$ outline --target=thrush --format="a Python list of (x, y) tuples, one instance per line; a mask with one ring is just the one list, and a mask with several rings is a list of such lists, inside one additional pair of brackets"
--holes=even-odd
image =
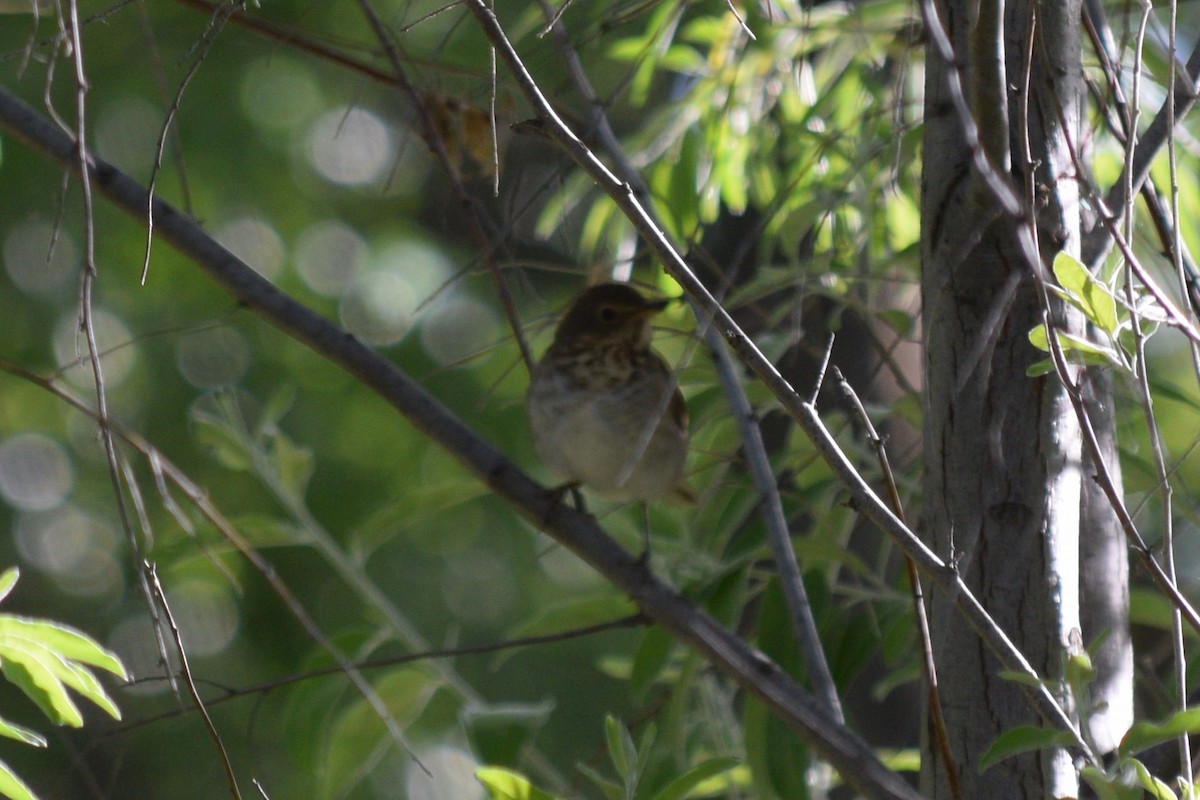
[(573, 301), (556, 330), (553, 342), (533, 371), (526, 404), (534, 448), (539, 458), (570, 486), (582, 484), (600, 496), (619, 501), (645, 501), (664, 498), (691, 503), (692, 495), (682, 479), (688, 442), (688, 409), (669, 366), (651, 346), (652, 318), (671, 301), (647, 298), (626, 284), (608, 283), (588, 288)]

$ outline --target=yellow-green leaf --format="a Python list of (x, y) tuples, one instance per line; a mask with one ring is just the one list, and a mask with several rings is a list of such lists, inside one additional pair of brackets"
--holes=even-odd
[(518, 773), (497, 767), (482, 767), (476, 771), (475, 776), (485, 788), (491, 800), (556, 800), (555, 797), (535, 787), (523, 776)]

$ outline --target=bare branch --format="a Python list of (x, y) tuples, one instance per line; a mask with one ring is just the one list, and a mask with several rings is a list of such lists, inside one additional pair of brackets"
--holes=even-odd
[[(740, 639), (648, 571), (645, 564), (612, 541), (592, 517), (562, 504), (556, 494), (536, 484), (492, 445), (477, 435), (394, 364), (312, 310), (283, 294), (168, 203), (153, 201), (160, 235), (192, 260), (242, 304), (347, 371), (398, 409), (414, 426), (446, 450), (530, 522), (566, 546), (636, 602), (644, 613), (754, 694), (801, 735), (851, 785), (870, 797), (918, 800), (919, 796), (903, 779), (883, 765), (865, 742), (830, 717), (823, 705), (797, 685), (772, 661)], [(61, 164), (77, 168), (73, 142), (23, 102), (0, 89), (0, 124), (29, 146)], [(129, 176), (96, 157), (87, 160), (96, 187), (121, 209), (142, 220), (147, 199), (145, 189)]]
[(179, 659), (184, 682), (194, 703), (204, 722), (205, 727), (218, 752), (230, 791), (231, 796), (237, 800), (241, 800), (241, 795), (229, 756), (219, 732), (218, 732), (196, 687), (187, 658), (179, 629), (174, 619), (156, 571), (151, 563), (145, 564), (149, 571), (151, 584), (157, 604), (161, 608), (174, 640)]
[[(1037, 672), (981, 605), (951, 565), (947, 565), (892, 513), (863, 479), (828, 432), (813, 405), (802, 399), (705, 287), (624, 182), (620, 181), (560, 119), (524, 66), (493, 14), (482, 0), (467, 0), (468, 6), (540, 117), (532, 125), (554, 141), (604, 189), (635, 227), (669, 273), (675, 278), (740, 358), (757, 375), (799, 425), (850, 492), (858, 508), (884, 530), (940, 586), (1005, 667), (1035, 677)], [(1038, 681), (1036, 686), (1024, 686), (1039, 714), (1048, 722), (1072, 734), (1079, 748), (1091, 762), (1095, 759), (1090, 747), (1084, 742), (1073, 722), (1047, 688)], [(1019, 209), (1019, 202), (1013, 197), (1014, 209)], [(1006, 183), (1002, 188), (1013, 195)]]

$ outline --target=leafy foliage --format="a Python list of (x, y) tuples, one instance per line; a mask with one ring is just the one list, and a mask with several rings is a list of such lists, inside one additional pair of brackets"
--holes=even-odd
[[(0, 666), (6, 679), (20, 689), (55, 724), (81, 728), (84, 723), (82, 714), (71, 694), (71, 690), (96, 705), (114, 719), (121, 719), (120, 712), (94, 673), (93, 668), (104, 670), (126, 681), (128, 677), (120, 660), (84, 633), (55, 622), (3, 613), (0, 617)], [(6, 763), (0, 760), (0, 794), (15, 800), (36, 800), (36, 796)], [(19, 724), (0, 717), (0, 735), (36, 747), (45, 747), (47, 743), (43, 736)], [(12, 567), (0, 574), (0, 602), (9, 596), (19, 577), (19, 569)]]
[[(37, 617), (0, 617), (3, 672), (55, 723), (80, 724), (77, 695), (117, 716), (94, 672), (125, 673), (108, 648), (40, 617), (81, 620), (145, 680), (120, 703), (141, 725), (107, 739), (72, 738), (88, 759), (15, 763), (23, 775), (53, 776), (65, 797), (101, 782), (117, 796), (209, 798), (210, 744), (195, 715), (170, 723), (175, 710), (112, 489), (118, 483), (143, 555), (158, 565), (216, 726), (238, 762), (275, 797), (443, 796), (509, 798), (812, 797), (837, 781), (778, 719), (658, 628), (642, 624), (575, 637), (585, 627), (630, 616), (634, 605), (528, 524), (357, 382), (235, 306), (182, 256), (155, 239), (142, 286), (146, 232), (99, 202), (88, 220), (76, 184), (7, 137), (0, 155), (5, 192), (0, 201), (0, 518), (5, 559), (30, 565)], [(504, 452), (543, 480), (522, 421), (523, 337), (534, 357), (547, 345), (555, 313), (589, 275), (624, 269), (665, 295), (677, 290), (648, 260), (613, 201), (539, 137), (516, 85), (492, 68), (490, 48), (460, 5), (376, 3), (413, 91), (403, 88), (359, 6), (281, 0), (259, 7), (119, 3), (83, 10), (82, 48), (68, 47), (57, 16), (20, 13), (0, 28), (0, 84), (75, 127), (74, 54), (83, 58), (87, 144), (184, 210), (279, 287), (380, 350)], [(905, 504), (919, 505), (918, 265), (923, 36), (911, 2), (763, 3), (577, 0), (560, 5), (563, 39), (593, 90), (584, 92), (539, 4), (496, 5), (496, 14), (551, 103), (606, 163), (620, 165), (605, 126), (637, 173), (631, 184), (760, 346), (805, 395), (832, 330), (841, 360), (858, 363), (870, 417), (886, 430)], [(766, 390), (747, 381), (830, 665), (856, 728), (908, 770), (917, 748), (917, 661), (910, 607), (893, 548), (861, 525), (834, 473), (778, 414)], [(681, 303), (664, 313), (654, 343), (677, 369), (692, 415), (691, 479), (702, 499), (695, 508), (650, 507), (654, 570), (801, 680), (804, 675), (738, 434), (689, 310)], [(1139, 336), (1166, 326), (1153, 298), (1126, 289), (1116, 267), (1094, 274), (1060, 253), (1050, 290), (1091, 323), (1087, 336), (1054, 334), (1068, 360), (1133, 374)], [(95, 422), (62, 397), (94, 398), (78, 288), (88, 251), (99, 273), (93, 298), (109, 414), (130, 435), (113, 476), (95, 448)], [(1083, 774), (1102, 797), (1169, 791), (1137, 759), (1141, 744), (1192, 729), (1191, 716), (1131, 729), (1115, 770)], [(1154, 388), (1176, 411), (1165, 418), (1180, 487), (1194, 485), (1192, 387)], [(821, 395), (822, 413), (868, 481), (882, 483), (857, 425)], [(631, 550), (643, 537), (642, 511), (589, 499), (588, 509)], [(999, 740), (980, 766), (1063, 741), (1060, 734), (1029, 727)], [(1134, 587), (1136, 619), (1157, 637), (1170, 626), (1162, 596)], [(1159, 480), (1136, 433), (1125, 455), (1138, 492)], [(1121, 152), (1097, 134), (1095, 176), (1113, 182), (1121, 169)], [(1183, 219), (1200, 212), (1195, 169), (1181, 169)], [(42, 737), (19, 723), (0, 722), (0, 735), (37, 745)], [(1167, 59), (1148, 50), (1146, 73), (1165, 85)], [(0, 792), (23, 798), (13, 771), (3, 772)], [(1029, 341), (1048, 353), (1049, 332), (1035, 328)], [(447, 160), (430, 155), (431, 129)], [(1137, 241), (1151, 260), (1159, 244)]]

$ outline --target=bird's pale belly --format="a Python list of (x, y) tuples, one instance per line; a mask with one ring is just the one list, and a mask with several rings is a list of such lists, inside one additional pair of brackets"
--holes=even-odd
[(649, 500), (668, 494), (681, 480), (686, 452), (686, 435), (669, 418), (668, 397), (654, 397), (653, 393), (662, 389), (661, 381), (652, 386), (634, 383), (604, 391), (561, 391), (561, 386), (552, 391), (541, 391), (544, 387), (533, 386), (528, 405), (535, 450), (541, 459), (567, 481), (580, 481), (602, 496), (618, 500)]

